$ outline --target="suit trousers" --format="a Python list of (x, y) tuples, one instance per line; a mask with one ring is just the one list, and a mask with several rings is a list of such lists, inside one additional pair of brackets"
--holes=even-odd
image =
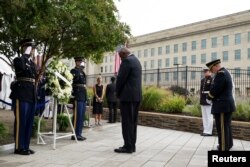
[(138, 114), (139, 106), (140, 102), (120, 102), (121, 117), (122, 127), (122, 131), (124, 142), (124, 147), (129, 150), (131, 150), (135, 149), (136, 140), (137, 136), (137, 132)]
[(202, 116), (203, 126), (203, 133), (210, 134), (212, 134), (213, 126), (213, 115), (211, 113), (211, 107), (213, 106), (209, 105), (201, 105)]
[(15, 117), (14, 126), (14, 135), (15, 145), (15, 149), (22, 150), (27, 150), (29, 149), (30, 141), (32, 130), (33, 123), (34, 119), (35, 109), (35, 103), (27, 102), (16, 99), (17, 100), (13, 100), (14, 113)]
[(83, 123), (86, 109), (86, 105), (85, 101), (80, 101), (74, 100), (73, 115), (73, 126), (75, 130), (76, 135), (77, 137), (82, 136)]
[(109, 122), (112, 123), (116, 122), (117, 108), (117, 102), (108, 102), (109, 114)]
[(232, 130), (231, 128), (232, 112), (228, 112), (224, 113), (214, 113), (215, 120), (217, 132), (218, 134), (218, 138), (219, 148), (220, 152), (224, 148), (225, 151), (229, 151), (229, 150), (233, 145)]

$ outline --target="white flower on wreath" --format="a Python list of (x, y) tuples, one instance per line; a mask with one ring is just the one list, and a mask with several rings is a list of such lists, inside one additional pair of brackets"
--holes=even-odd
[[(53, 60), (48, 66), (47, 70), (46, 68), (47, 79), (48, 81), (46, 85), (46, 88), (49, 89), (52, 94), (52, 96), (58, 99), (59, 103), (67, 104), (71, 96), (72, 88), (72, 81), (73, 77), (68, 68), (68, 67), (59, 60)], [(61, 79), (54, 73), (58, 72), (63, 77), (70, 82), (68, 84)], [(59, 80), (62, 80), (60, 83)]]

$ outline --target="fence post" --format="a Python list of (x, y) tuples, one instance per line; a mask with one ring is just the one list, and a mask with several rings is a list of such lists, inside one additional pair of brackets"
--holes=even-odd
[(187, 85), (188, 75), (188, 66), (186, 66), (186, 69), (185, 74), (186, 72), (185, 77), (186, 77), (185, 80), (185, 88), (187, 91), (185, 96), (187, 97), (188, 93)]
[(159, 87), (159, 81), (160, 69), (158, 67), (157, 72), (157, 87)]

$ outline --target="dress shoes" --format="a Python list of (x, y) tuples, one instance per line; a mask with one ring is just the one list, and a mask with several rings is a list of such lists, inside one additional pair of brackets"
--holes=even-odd
[(30, 154), (34, 154), (36, 152), (34, 150), (30, 149), (28, 149), (28, 150)]
[[(77, 140), (79, 141), (83, 141), (87, 139), (86, 138), (81, 136), (77, 136)], [(75, 136), (73, 136), (72, 135), (71, 140), (75, 140)]]
[(212, 136), (212, 134), (202, 133), (201, 136)]
[(20, 150), (16, 149), (14, 152), (14, 154), (25, 155), (30, 155), (30, 151), (28, 150)]
[(134, 151), (129, 149), (128, 149), (124, 147), (118, 147), (120, 148), (113, 150), (117, 153), (131, 153)]

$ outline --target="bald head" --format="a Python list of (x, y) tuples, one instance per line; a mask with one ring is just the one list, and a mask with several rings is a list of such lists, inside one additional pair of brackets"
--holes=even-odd
[(118, 52), (121, 59), (123, 59), (127, 58), (127, 57), (130, 53), (129, 49), (124, 47), (122, 48), (118, 51)]

